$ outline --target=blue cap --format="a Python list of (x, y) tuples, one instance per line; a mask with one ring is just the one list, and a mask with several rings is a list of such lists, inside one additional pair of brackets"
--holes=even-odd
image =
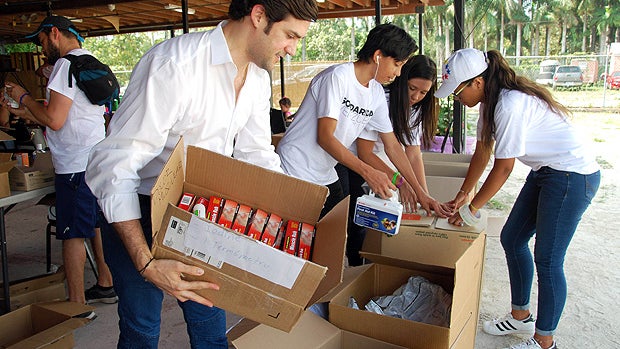
[(36, 45), (41, 46), (41, 44), (38, 38), (39, 33), (45, 28), (57, 27), (58, 29), (62, 29), (67, 30), (75, 35), (80, 42), (84, 42), (84, 38), (78, 33), (77, 29), (70, 20), (62, 16), (47, 16), (41, 23), (36, 31), (26, 36), (26, 38), (31, 39)]

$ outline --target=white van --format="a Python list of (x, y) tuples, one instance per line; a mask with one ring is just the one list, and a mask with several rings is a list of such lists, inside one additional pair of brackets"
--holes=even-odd
[(545, 60), (540, 63), (539, 73), (536, 79), (536, 82), (542, 85), (553, 86), (553, 77), (557, 67), (561, 65), (559, 61), (555, 60)]

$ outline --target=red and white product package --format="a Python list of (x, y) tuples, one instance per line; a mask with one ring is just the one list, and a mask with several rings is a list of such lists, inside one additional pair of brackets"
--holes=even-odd
[(236, 213), (238, 208), (238, 203), (232, 200), (225, 199), (222, 211), (217, 223), (227, 228), (231, 228)]
[(283, 251), (293, 255), (296, 255), (298, 245), (300, 224), (299, 222), (291, 220), (287, 221), (286, 229), (282, 249)]
[(195, 200), (195, 195), (190, 193), (184, 193), (181, 198), (179, 202), (178, 207), (186, 211), (190, 211), (193, 206), (194, 198)]
[(200, 218), (206, 218), (206, 213), (208, 205), (208, 200), (203, 197), (199, 197), (196, 201), (196, 202), (193, 206), (192, 210), (193, 214), (199, 217)]
[(246, 205), (240, 204), (239, 205), (236, 216), (232, 225), (232, 229), (242, 234), (245, 234), (248, 224), (249, 218), (252, 213), (252, 208)]
[(270, 246), (275, 246), (276, 238), (282, 224), (282, 218), (276, 214), (271, 213), (260, 239), (262, 242)]
[(208, 203), (206, 215), (206, 219), (207, 219), (215, 223), (217, 223), (222, 207), (222, 198), (214, 196), (211, 196)]
[(268, 214), (264, 211), (260, 209), (256, 209), (252, 217), (247, 231), (247, 235), (252, 238), (257, 240), (260, 239), (267, 220)]
[(309, 260), (311, 256), (312, 246), (315, 233), (315, 227), (307, 223), (301, 223), (301, 227), (299, 236), (299, 244), (298, 249), (297, 256), (306, 260)]

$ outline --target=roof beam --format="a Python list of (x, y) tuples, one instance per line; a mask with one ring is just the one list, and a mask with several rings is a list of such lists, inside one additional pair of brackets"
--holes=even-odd
[(77, 9), (98, 6), (105, 6), (112, 2), (116, 4), (133, 2), (137, 2), (140, 0), (58, 0), (49, 0), (47, 1), (32, 1), (6, 2), (0, 3), (0, 12), (7, 15), (41, 11), (45, 12), (49, 10), (56, 10)]

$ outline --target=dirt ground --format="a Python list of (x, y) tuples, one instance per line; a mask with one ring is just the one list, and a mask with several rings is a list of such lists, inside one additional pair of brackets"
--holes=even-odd
[[(568, 284), (568, 296), (567, 303), (556, 334), (558, 348), (590, 348), (611, 349), (620, 347), (620, 332), (615, 323), (620, 312), (618, 287), (620, 278), (620, 269), (615, 266), (619, 260), (620, 243), (617, 237), (620, 212), (620, 99), (620, 91), (607, 91), (605, 112), (583, 111), (593, 107), (602, 106), (602, 94), (589, 92), (575, 93), (561, 92), (555, 94), (563, 103), (579, 111), (574, 113), (573, 120), (587, 140), (592, 141), (593, 151), (601, 168), (602, 178), (599, 190), (593, 202), (584, 215), (565, 258), (565, 272)], [(510, 310), (509, 282), (505, 259), (498, 235), (488, 236), (479, 325), (485, 320), (503, 315)], [(492, 215), (501, 216), (507, 214), (530, 169), (518, 163), (509, 180), (487, 208)], [(483, 333), (479, 328), (475, 347), (480, 349), (508, 347), (527, 337), (519, 336), (496, 337)], [(535, 282), (532, 293), (532, 309), (535, 315), (537, 295)]]

